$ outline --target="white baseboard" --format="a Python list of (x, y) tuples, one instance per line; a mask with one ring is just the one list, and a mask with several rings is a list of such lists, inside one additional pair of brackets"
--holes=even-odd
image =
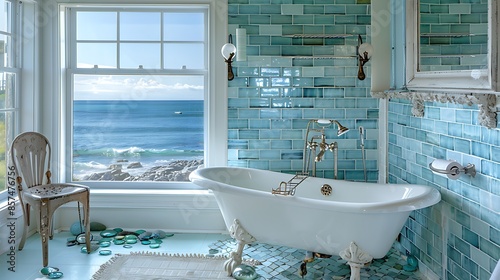
[[(90, 200), (90, 220), (101, 223), (110, 228), (119, 227), (128, 230), (155, 230), (160, 229), (168, 232), (203, 233), (228, 233), (221, 213), (213, 195), (207, 191), (139, 190), (92, 190)], [(21, 208), (18, 204), (16, 210), (16, 225), (14, 233), (9, 227), (8, 212), (6, 208), (0, 209), (0, 240), (8, 240), (9, 236), (16, 239), (18, 245), (22, 235), (23, 225), (23, 218)], [(58, 230), (69, 230), (70, 226), (78, 220), (77, 203), (68, 203), (57, 210), (54, 217), (54, 228)], [(8, 242), (3, 242), (0, 246), (0, 255), (10, 250)], [(29, 234), (34, 234), (36, 227), (36, 215), (32, 215), (33, 219)]]

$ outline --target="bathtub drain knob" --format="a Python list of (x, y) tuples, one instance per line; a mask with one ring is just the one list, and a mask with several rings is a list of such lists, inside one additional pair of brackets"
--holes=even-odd
[(321, 188), (321, 192), (324, 196), (328, 196), (331, 195), (332, 191), (332, 187), (331, 186), (327, 184), (323, 184), (323, 186)]

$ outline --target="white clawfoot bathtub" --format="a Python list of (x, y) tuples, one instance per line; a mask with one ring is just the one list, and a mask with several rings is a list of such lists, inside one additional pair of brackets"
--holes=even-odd
[[(298, 185), (293, 196), (274, 195), (270, 191), (279, 187), (280, 183), (288, 181), (295, 175), (263, 170), (231, 167), (213, 167), (199, 169), (191, 173), (190, 180), (195, 184), (210, 189), (214, 194), (222, 213), (225, 222), (233, 237), (243, 236), (241, 250), (245, 244), (257, 240), (263, 243), (286, 246), (329, 255), (337, 255), (353, 263), (363, 264), (374, 258), (382, 258), (387, 254), (412, 211), (433, 205), (441, 201), (440, 193), (434, 188), (421, 185), (364, 183), (311, 177), (307, 178)], [(323, 195), (320, 190), (325, 183), (333, 188), (330, 196)], [(241, 263), (241, 256), (236, 256), (235, 263), (228, 268), (229, 275), (236, 264)], [(371, 258), (365, 259), (366, 254)]]

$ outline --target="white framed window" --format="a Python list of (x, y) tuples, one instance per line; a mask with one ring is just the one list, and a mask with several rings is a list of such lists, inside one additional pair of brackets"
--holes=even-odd
[(11, 142), (15, 136), (14, 134), (17, 130), (16, 127), (19, 111), (18, 96), (20, 91), (21, 71), (21, 52), (19, 39), (20, 35), (21, 4), (17, 1), (4, 0), (0, 0), (0, 200), (15, 196), (16, 192), (15, 183), (15, 178), (9, 172), (9, 168), (8, 163), (11, 161), (8, 159)]
[(214, 33), (225, 22), (215, 0), (210, 0), (205, 3), (156, 5), (100, 6), (92, 5), (62, 6), (64, 23), (61, 29), (62, 53), (61, 101), (64, 127), (60, 143), (62, 159), (66, 168), (61, 174), (61, 181), (81, 182), (92, 187), (115, 188), (163, 188), (183, 189), (198, 188), (188, 181), (189, 172), (201, 166), (226, 165), (226, 140), (219, 141), (215, 135), (225, 137), (227, 126), (225, 89), (227, 82), (216, 83), (225, 73), (215, 69), (223, 69), (223, 59), (215, 60), (213, 53), (219, 53), (223, 42), (218, 39), (226, 37)]

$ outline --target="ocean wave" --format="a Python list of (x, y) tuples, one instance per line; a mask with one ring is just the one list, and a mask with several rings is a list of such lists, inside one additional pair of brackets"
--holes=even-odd
[(82, 169), (86, 170), (87, 169), (104, 170), (109, 168), (108, 166), (94, 161), (90, 161), (92, 162), (75, 162), (74, 164), (74, 168), (77, 169)]
[(91, 156), (117, 157), (124, 156), (138, 156), (142, 157), (155, 156), (177, 156), (182, 155), (187, 156), (202, 155), (204, 150), (196, 150), (174, 149), (146, 149), (138, 147), (129, 147), (127, 148), (111, 148), (89, 149), (78, 149), (73, 152), (74, 157)]

